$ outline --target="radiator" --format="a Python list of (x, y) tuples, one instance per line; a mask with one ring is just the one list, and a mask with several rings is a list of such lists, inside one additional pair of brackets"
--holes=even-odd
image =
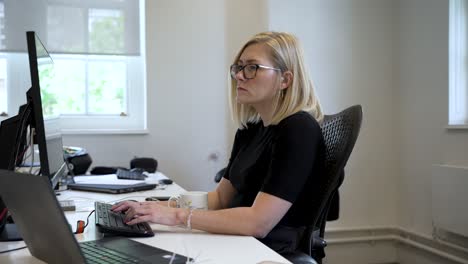
[(442, 165), (436, 164), (438, 165), (433, 165), (432, 174), (432, 211), (433, 223), (435, 227), (466, 237), (468, 237), (468, 166)]

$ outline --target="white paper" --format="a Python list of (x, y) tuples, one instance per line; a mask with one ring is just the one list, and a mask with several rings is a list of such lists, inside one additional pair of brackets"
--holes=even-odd
[(75, 176), (74, 179), (75, 183), (88, 184), (103, 184), (122, 185), (131, 185), (143, 183), (146, 181), (138, 180), (134, 180), (118, 179), (116, 175), (114, 174), (110, 174), (108, 175), (104, 175), (82, 176)]
[(148, 177), (144, 180), (134, 180), (118, 179), (115, 174), (101, 175), (94, 175), (90, 176), (90, 175), (75, 176), (74, 179), (75, 183), (90, 184), (102, 184), (125, 185), (130, 185), (142, 183), (156, 184), (162, 179), (167, 179), (167, 176), (166, 176), (160, 172), (154, 173), (146, 173)]
[(162, 173), (160, 172), (156, 172), (154, 173), (147, 173), (148, 177), (147, 179), (146, 177), (146, 182), (149, 183), (157, 183), (162, 179), (167, 179), (169, 178)]

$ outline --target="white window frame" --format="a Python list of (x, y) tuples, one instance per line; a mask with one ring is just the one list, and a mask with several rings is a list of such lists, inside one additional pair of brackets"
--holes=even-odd
[(468, 129), (468, 0), (450, 0), (449, 7), (449, 103), (449, 109), (448, 124), (447, 128), (452, 129)]
[[(126, 93), (126, 106), (125, 115), (114, 115), (106, 114), (100, 115), (96, 114), (80, 115), (61, 115), (61, 123), (63, 134), (122, 134), (147, 133), (146, 126), (146, 103), (145, 74), (144, 76), (145, 68), (142, 62), (137, 58), (127, 57), (123, 59), (126, 64), (127, 74)], [(89, 56), (87, 61), (101, 61), (97, 56)], [(60, 57), (67, 55), (57, 55)], [(77, 129), (76, 124), (80, 124)], [(102, 61), (108, 61), (107, 58)]]
[(21, 53), (11, 52), (9, 53), (1, 53), (1, 57), (7, 59), (7, 79), (6, 83), (7, 91), (7, 116), (1, 116), (0, 121), (10, 118), (18, 114), (19, 106), (26, 103), (26, 91), (31, 87), (31, 83), (29, 70), (29, 66), (27, 54)]
[[(120, 56), (125, 59), (127, 71), (126, 96), (127, 104), (125, 115), (108, 115), (110, 114), (98, 115), (94, 114), (88, 115), (61, 115), (60, 121), (60, 125), (62, 129), (62, 134), (147, 134), (147, 115), (146, 90), (145, 19), (145, 0), (139, 0), (140, 18), (140, 54), (134, 55)], [(0, 116), (0, 122), (17, 114), (19, 106), (25, 103), (26, 99), (26, 91), (31, 87), (29, 68), (29, 64), (27, 54), (15, 52), (9, 52), (7, 53), (1, 53), (0, 56), (7, 58), (7, 92), (8, 96), (7, 105), (7, 112), (8, 116), (4, 117)], [(99, 60), (99, 55), (83, 55), (89, 60)], [(62, 56), (62, 54), (51, 54), (52, 59), (55, 56)], [(24, 34), (24, 42), (26, 42), (26, 34)]]
[[(5, 118), (8, 113), (8, 98), (9, 94), (8, 87), (7, 81), (8, 83), (8, 76), (6, 73), (6, 77), (4, 85), (5, 87), (5, 91), (3, 91), (7, 94), (0, 93), (0, 96), (3, 96), (5, 97), (3, 98), (0, 97), (0, 101), (3, 103), (5, 101), (6, 101), (5, 104), (6, 108), (0, 108), (0, 118)], [(5, 69), (6, 72), (8, 69), (8, 65), (6, 56), (4, 54), (0, 54), (0, 61), (5, 60), (6, 64)]]

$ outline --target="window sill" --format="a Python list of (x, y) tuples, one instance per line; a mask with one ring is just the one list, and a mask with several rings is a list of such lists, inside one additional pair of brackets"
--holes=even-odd
[(63, 129), (62, 131), (62, 135), (110, 135), (121, 134), (130, 135), (128, 134), (135, 135), (144, 135), (149, 134), (149, 130), (147, 129)]
[(448, 125), (447, 124), (446, 129), (451, 130), (468, 130), (468, 124), (464, 124), (462, 125)]

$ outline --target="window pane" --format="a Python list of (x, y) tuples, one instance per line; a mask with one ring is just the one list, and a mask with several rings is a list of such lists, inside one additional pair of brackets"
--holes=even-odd
[(53, 116), (57, 116), (61, 113), (58, 110), (57, 105), (59, 101), (59, 95), (54, 93), (54, 80), (55, 76), (53, 64), (49, 60), (49, 63), (43, 62), (38, 61), (38, 67), (40, 83), (41, 92), (41, 96), (43, 115), (45, 119), (49, 118)]
[(0, 2), (0, 49), (4, 49), (5, 47), (5, 42), (4, 44), (5, 38), (5, 18), (4, 7), (4, 3), (2, 2)]
[(88, 68), (89, 84), (89, 112), (95, 114), (119, 114), (126, 111), (126, 85), (127, 81), (126, 76), (126, 64), (123, 62), (108, 61), (104, 62), (89, 62)]
[(85, 73), (85, 63), (84, 61), (68, 59), (54, 59), (54, 63), (55, 75), (53, 81), (53, 85), (46, 87), (47, 91), (56, 96), (53, 101), (47, 103), (54, 103), (59, 113), (64, 114), (86, 114), (85, 90), (86, 92), (85, 83), (86, 85)]
[(62, 52), (82, 52), (86, 49), (84, 40), (86, 31), (84, 21), (85, 21), (83, 8), (60, 6), (49, 6), (47, 10), (47, 49), (50, 51), (59, 50)]
[(4, 112), (7, 113), (7, 89), (6, 85), (7, 75), (6, 67), (7, 63), (5, 58), (0, 58), (0, 114)]
[(468, 8), (465, 1), (450, 1), (449, 41), (449, 125), (468, 125), (468, 67), (467, 63), (468, 59), (468, 50), (467, 46), (468, 42), (468, 28), (467, 24), (468, 18)]
[(89, 52), (94, 53), (102, 53), (119, 54), (124, 52), (124, 17), (123, 12), (119, 10), (103, 9), (90, 9), (89, 12)]

